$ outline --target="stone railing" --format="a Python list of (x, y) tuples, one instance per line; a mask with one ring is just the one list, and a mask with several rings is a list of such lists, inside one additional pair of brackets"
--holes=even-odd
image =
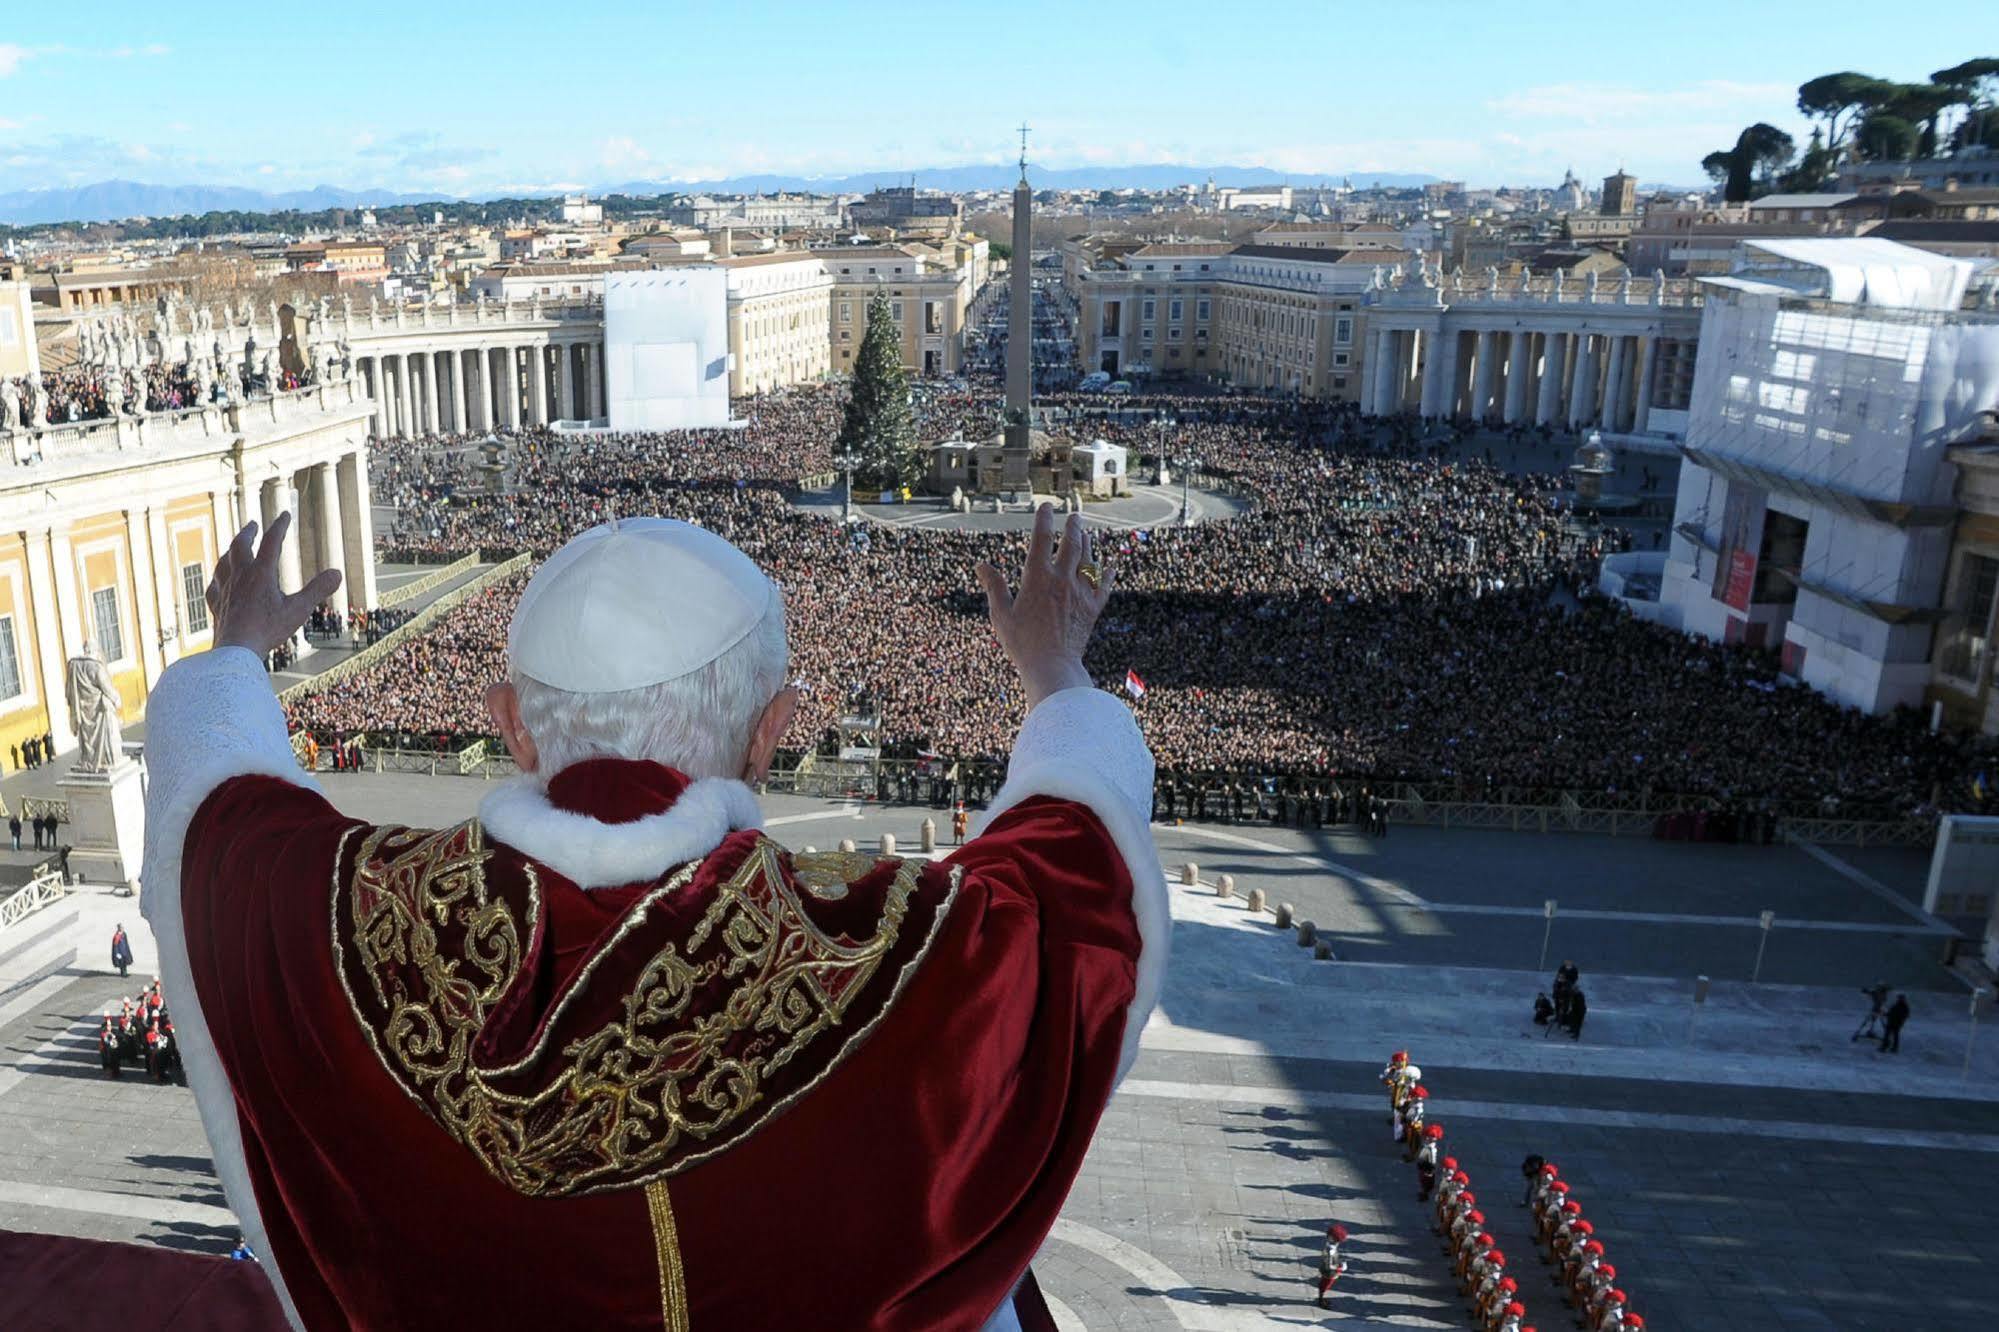
[(282, 425), (366, 400), (360, 382), (351, 378), (341, 378), (298, 389), (280, 391), (222, 404), (153, 413), (100, 418), (42, 426), (0, 427), (0, 461), (26, 466), (128, 453), (159, 452), (225, 440), (265, 425)]
[(426, 629), (445, 613), (492, 585), (527, 568), (531, 559), (528, 553), (522, 552), (491, 567), (478, 577), (439, 598), (407, 621), (349, 658), (280, 692), (280, 703), (286, 703), (315, 694), (355, 674), (371, 667)]
[(377, 609), (389, 608), (421, 596), (450, 582), (479, 563), (479, 552), (473, 552), (438, 568), (433, 572), (377, 596)]
[(1623, 276), (1595, 283), (1569, 278), (1494, 279), (1459, 272), (1438, 279), (1433, 273), (1420, 279), (1399, 272), (1366, 294), (1366, 304), (1390, 308), (1424, 307), (1462, 304), (1641, 306), (1699, 309), (1704, 300), (1697, 279)]
[(27, 796), (22, 798), (19, 812), (24, 821), (39, 817), (54, 815), (59, 823), (70, 823), (70, 808), (67, 799)]
[(51, 870), (39, 874), (27, 884), (0, 902), (0, 935), (27, 916), (66, 897), (66, 887), (59, 871)]
[(603, 305), (601, 297), (557, 301), (527, 300), (461, 301), (443, 306), (428, 304), (377, 306), (361, 311), (344, 309), (328, 319), (329, 326), (336, 326), (348, 338), (413, 331), (552, 323), (602, 321)]

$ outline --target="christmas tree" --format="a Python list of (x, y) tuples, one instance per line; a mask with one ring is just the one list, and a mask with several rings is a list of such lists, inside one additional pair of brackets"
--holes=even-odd
[(838, 451), (853, 456), (856, 483), (864, 489), (893, 490), (916, 483), (922, 472), (901, 349), (901, 334), (885, 295), (879, 288), (869, 303), (865, 332), (857, 354), (849, 398), (837, 443)]

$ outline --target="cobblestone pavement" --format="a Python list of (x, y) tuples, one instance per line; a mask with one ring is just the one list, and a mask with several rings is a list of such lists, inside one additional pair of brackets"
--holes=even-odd
[[(1947, 973), (1921, 994), (1899, 1060), (1847, 1040), (1863, 1003), (1843, 973), (1829, 986), (1759, 984), (1723, 972), (1697, 1013), (1680, 977), (1707, 959), (1676, 955), (1750, 928), (1600, 918), (1606, 955), (1645, 963), (1602, 975), (1585, 928), (1558, 917), (1556, 955), (1579, 955), (1593, 1007), (1581, 1041), (1544, 1039), (1527, 1019), (1546, 883), (1570, 875), (1563, 906), (1655, 916), (1751, 916), (1773, 894), (1800, 918), (1867, 929), (1777, 931), (1770, 950), (1860, 940), (1863, 967), (1893, 956), (1890, 934), (1921, 923), (1842, 870), (1791, 848), (1694, 848), (1635, 841), (1398, 829), (1378, 846), (1259, 829), (1157, 829), (1165, 861), (1198, 860), (1204, 884), (1172, 889), (1175, 955), (1163, 1001), (1036, 1270), (1063, 1328), (1464, 1327), (1464, 1311), (1389, 1133), (1376, 1071), (1389, 1048), (1413, 1050), (1454, 1153), (1465, 1163), (1543, 1332), (1567, 1325), (1515, 1209), (1521, 1157), (1535, 1151), (1561, 1163), (1651, 1328), (1919, 1329), (1982, 1325), (1999, 1240), (1971, 1200), (1999, 1186), (1999, 1041), (1985, 1040), (1965, 1075), (1969, 1012)], [(76, 967), (0, 999), (0, 1225), (220, 1251), (235, 1239), (186, 1090), (100, 1077), (89, 1032), (96, 1012), (151, 977), (151, 941), (135, 930), (138, 964), (130, 981), (98, 971), (112, 918), (135, 922), (130, 900), (84, 895)], [(1385, 962), (1323, 962), (1210, 885), (1232, 863), (1240, 886), (1277, 885)], [(328, 779), (334, 798), (362, 817), (446, 819), (470, 812), (483, 784), (417, 777)], [(928, 812), (772, 798), (772, 831), (795, 847), (894, 832), (912, 846)], [(1325, 1312), (1311, 1298), (1317, 1238), (1335, 1218), (1353, 1230), (1352, 1269)], [(1903, 859), (1876, 855), (1838, 863), (1903, 899), (1913, 881)], [(1496, 930), (1517, 918), (1440, 910), (1450, 904), (1534, 908), (1528, 938)], [(1300, 862), (1299, 855), (1358, 864), (1360, 874)]]

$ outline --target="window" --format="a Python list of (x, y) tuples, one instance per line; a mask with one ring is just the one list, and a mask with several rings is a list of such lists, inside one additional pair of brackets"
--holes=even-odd
[(900, 300), (892, 303), (892, 317), (895, 322), (899, 324), (903, 321), (903, 304)]
[(1341, 317), (1336, 320), (1335, 327), (1335, 343), (1340, 344), (1349, 344), (1352, 340), (1352, 319), (1348, 317)]
[(12, 615), (0, 616), (0, 699), (10, 699), (20, 696), (22, 689)]
[(839, 312), (840, 321), (844, 323), (850, 323), (852, 319), (852, 315), (851, 302), (844, 301), (840, 303)]
[(852, 335), (851, 330), (842, 329), (839, 335), (840, 341), (845, 342), (851, 341)]
[(1944, 625), (1938, 656), (1939, 666), (1945, 674), (1975, 683), (1981, 671), (1984, 657), (1991, 647), (1987, 634), (1991, 620), (1995, 596), (1999, 596), (1999, 558), (1967, 553), (1959, 574), (1959, 589), (1953, 613)]
[(123, 659), (125, 654), (116, 588), (107, 587), (94, 590), (91, 595), (94, 641), (106, 662), (114, 662)]
[(1169, 321), (1178, 322), (1183, 319), (1183, 300), (1175, 299), (1169, 302)]
[(1151, 321), (1156, 317), (1156, 303), (1155, 299), (1147, 298), (1142, 303), (1142, 320)]
[(1202, 299), (1197, 302), (1197, 321), (1202, 322), (1208, 321), (1210, 317), (1210, 300)]
[(209, 629), (208, 609), (205, 600), (206, 579), (203, 565), (198, 561), (182, 566), (183, 595), (185, 608), (186, 632), (191, 635), (203, 633)]
[(1170, 327), (1168, 333), (1169, 339), (1178, 340), (1182, 338), (1182, 330), (1178, 327)]
[(1343, 367), (1349, 364), (1349, 354), (1344, 352), (1335, 353), (1333, 360), (1335, 365)]

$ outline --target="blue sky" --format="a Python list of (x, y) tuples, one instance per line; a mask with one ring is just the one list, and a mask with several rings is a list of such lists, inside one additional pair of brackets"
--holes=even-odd
[(1590, 180), (1623, 165), (1646, 181), (1698, 182), (1700, 157), (1758, 118), (1805, 135), (1793, 104), (1798, 82), (1843, 67), (1908, 80), (1998, 47), (1990, 4), (1941, 0), (1908, 12), (1845, 4), (1695, 0), (1587, 14), (1503, 3), (1095, 6), (1025, 0), (1006, 6), (602, 2), (283, 5), (112, 0), (83, 7), (13, 4), (0, 11), (0, 192), (117, 178), (285, 189), (325, 183), (453, 194), (770, 172), (816, 175), (1009, 159), (1020, 120), (1034, 124), (1033, 159), (1051, 166), (1152, 162), (1273, 166), (1304, 182), (1347, 171), (1425, 171), (1482, 184), (1554, 182), (1568, 165)]

